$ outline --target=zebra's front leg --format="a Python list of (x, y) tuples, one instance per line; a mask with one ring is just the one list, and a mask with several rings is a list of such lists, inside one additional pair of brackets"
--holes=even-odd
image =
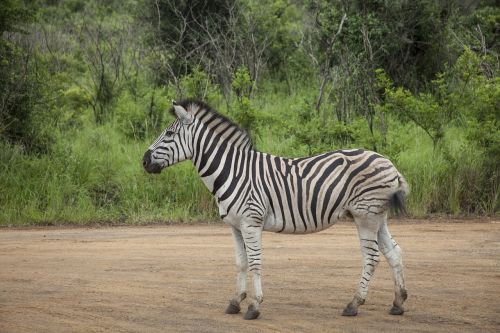
[(241, 309), (240, 304), (247, 296), (246, 291), (246, 282), (248, 266), (248, 261), (246, 252), (245, 245), (241, 231), (233, 227), (232, 230), (235, 245), (236, 261), (236, 265), (238, 270), (237, 281), (237, 290), (235, 296), (231, 299), (227, 308), (225, 312), (227, 314), (235, 314), (239, 313)]
[(253, 222), (248, 223), (244, 222), (241, 230), (245, 245), (248, 262), (248, 266), (249, 270), (252, 274), (254, 296), (251, 298), (251, 302), (243, 319), (250, 320), (258, 318), (260, 314), (259, 307), (263, 300), (263, 295), (261, 283), (261, 270), (262, 246), (261, 242), (262, 230), (262, 224)]
[(344, 316), (356, 316), (358, 312), (358, 307), (364, 303), (367, 295), (370, 281), (380, 260), (379, 244), (377, 238), (377, 233), (381, 222), (377, 219), (359, 218), (355, 218), (355, 223), (357, 227), (360, 241), (360, 246), (363, 259), (363, 268), (357, 291), (354, 296), (352, 301), (347, 305), (342, 314)]

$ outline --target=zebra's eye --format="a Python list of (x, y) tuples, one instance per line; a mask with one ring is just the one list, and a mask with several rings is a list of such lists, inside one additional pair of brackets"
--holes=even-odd
[(176, 132), (170, 131), (166, 131), (165, 135), (168, 136), (173, 136), (175, 133)]

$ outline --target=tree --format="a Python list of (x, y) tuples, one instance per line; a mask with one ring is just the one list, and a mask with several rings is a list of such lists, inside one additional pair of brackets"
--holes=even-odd
[(41, 115), (47, 115), (51, 112), (42, 106), (46, 102), (44, 91), (45, 69), (35, 47), (30, 39), (27, 24), (34, 20), (34, 13), (20, 1), (13, 0), (1, 1), (0, 8), (0, 132), (0, 137), (9, 142), (22, 144), (27, 151), (45, 152), (50, 144), (50, 133), (44, 125), (51, 121), (50, 117), (45, 118)]

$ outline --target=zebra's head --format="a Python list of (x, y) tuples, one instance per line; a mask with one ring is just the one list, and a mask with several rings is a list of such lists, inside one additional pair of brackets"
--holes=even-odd
[(192, 158), (192, 134), (190, 130), (195, 119), (193, 114), (180, 105), (173, 101), (173, 111), (177, 119), (169, 126), (162, 133), (149, 148), (144, 155), (143, 160), (143, 168), (149, 173), (160, 173), (162, 169), (182, 161)]

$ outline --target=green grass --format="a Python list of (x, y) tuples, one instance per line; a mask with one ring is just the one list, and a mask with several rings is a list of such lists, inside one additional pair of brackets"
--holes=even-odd
[[(498, 209), (498, 201), (495, 195), (484, 193), (482, 185), (488, 177), (484, 173), (483, 163), (485, 158), (482, 151), (469, 145), (459, 129), (451, 127), (447, 131), (442, 143), (438, 148), (434, 149), (431, 140), (415, 128), (408, 134), (412, 139), (409, 146), (397, 156), (395, 161), (399, 169), (407, 179), (410, 185), (411, 192), (408, 198), (408, 209), (411, 215), (418, 217), (436, 213), (457, 215), (470, 214), (495, 214)], [(496, 185), (496, 193), (498, 193), (498, 185)]]
[[(159, 175), (146, 174), (142, 169), (141, 162), (143, 153), (154, 139), (152, 133), (147, 139), (133, 139), (122, 131), (119, 122), (99, 126), (84, 124), (81, 128), (63, 132), (55, 135), (55, 144), (49, 154), (37, 156), (26, 154), (21, 147), (0, 143), (0, 225), (119, 223), (137, 224), (176, 221), (218, 220), (216, 207), (213, 199), (202, 183), (190, 161), (166, 169)], [(439, 149), (434, 149), (430, 140), (423, 131), (413, 126), (390, 122), (385, 155), (393, 161), (409, 182), (411, 190), (408, 200), (408, 210), (411, 216), (421, 217), (433, 213), (457, 214), (478, 213), (495, 214), (498, 210), (498, 194), (481, 193), (486, 178), (482, 166), (484, 158), (481, 151), (469, 145), (460, 130), (449, 127)], [(258, 133), (255, 141), (258, 150), (288, 157), (304, 156), (308, 155), (308, 148), (298, 143), (294, 136), (279, 119), (286, 119), (291, 123), (299, 120), (285, 117), (291, 112), (295, 115), (303, 96), (293, 95), (284, 100), (278, 93), (266, 98), (259, 99), (255, 106), (259, 113)], [(363, 147), (363, 140), (350, 145)]]
[(36, 157), (26, 155), (17, 147), (3, 145), (0, 150), (2, 164), (0, 201), (1, 205), (0, 218), (0, 225), (35, 224), (62, 224), (67, 223), (82, 224), (100, 222), (145, 223), (171, 221), (185, 221), (215, 218), (214, 202), (204, 187), (190, 163), (185, 163), (169, 168), (159, 175), (148, 175), (142, 170), (141, 158), (149, 143), (128, 141), (115, 129), (109, 125), (91, 129), (86, 129), (72, 135), (61, 136), (51, 155)]

